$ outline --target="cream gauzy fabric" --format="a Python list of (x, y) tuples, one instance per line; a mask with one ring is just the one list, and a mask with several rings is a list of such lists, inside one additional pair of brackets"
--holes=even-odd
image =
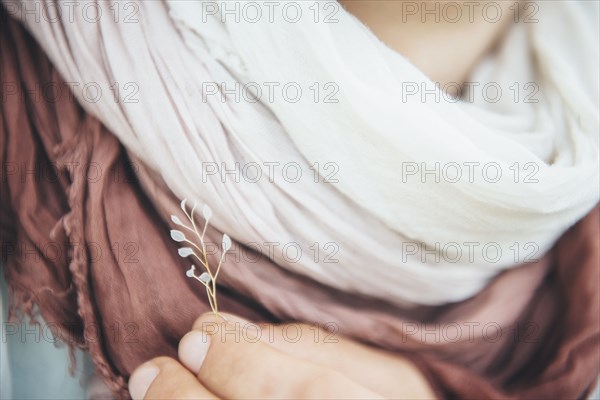
[[(584, 1), (540, 1), (535, 23), (514, 24), (498, 52), (483, 62), (470, 81), (491, 82), (504, 91), (500, 99), (475, 94), (474, 101), (450, 99), (443, 95), (411, 95), (415, 88), (431, 90), (433, 83), (404, 57), (388, 48), (352, 15), (339, 8), (330, 21), (326, 2), (291, 2), (283, 19), (284, 2), (278, 2), (270, 20), (265, 5), (258, 20), (223, 13), (221, 2), (139, 1), (129, 22), (123, 9), (117, 17), (109, 2), (66, 4), (48, 0), (37, 4), (42, 8), (62, 11), (62, 19), (35, 18), (23, 11), (35, 8), (35, 2), (6, 2), (6, 6), (28, 26), (59, 69), (82, 105), (98, 117), (132, 152), (159, 173), (178, 197), (207, 204), (214, 210), (213, 225), (241, 243), (253, 243), (281, 266), (336, 288), (380, 298), (400, 305), (437, 304), (462, 300), (474, 294), (502, 270), (541, 257), (566, 229), (587, 213), (599, 201), (599, 108), (598, 2)], [(516, 82), (523, 91), (526, 83), (535, 84), (535, 102), (527, 102), (508, 89)]]

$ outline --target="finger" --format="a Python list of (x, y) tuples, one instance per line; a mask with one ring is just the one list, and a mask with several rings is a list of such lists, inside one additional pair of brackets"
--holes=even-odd
[[(285, 354), (314, 363), (340, 372), (357, 383), (387, 398), (431, 399), (436, 397), (426, 379), (417, 367), (410, 361), (400, 355), (355, 342), (337, 333), (337, 325), (328, 323), (328, 331), (316, 325), (297, 323), (275, 325), (265, 324), (255, 324), (234, 315), (224, 314), (228, 321), (238, 326), (242, 336), (248, 337), (252, 335), (260, 336), (261, 340), (269, 344)], [(199, 318), (194, 324), (194, 329), (201, 329), (202, 324), (206, 324), (206, 318)], [(401, 380), (399, 385), (399, 376)]]
[(286, 354), (302, 359), (306, 359), (323, 366), (339, 371), (358, 383), (388, 398), (430, 399), (436, 397), (422, 373), (411, 361), (400, 355), (379, 349), (359, 343), (327, 330), (311, 325), (295, 323), (267, 327), (263, 328), (263, 332), (268, 329), (269, 336), (268, 340), (271, 345)]
[[(201, 330), (208, 325), (211, 325), (212, 322), (227, 322), (240, 328), (245, 329), (251, 329), (255, 332), (260, 329), (260, 326), (269, 324), (256, 324), (236, 315), (232, 314), (219, 312), (218, 316), (215, 316), (215, 314), (209, 312), (202, 315), (195, 320), (192, 327), (192, 330)], [(252, 329), (257, 327), (259, 329)]]
[[(221, 322), (215, 323), (214, 317), (209, 314), (201, 317), (193, 326), (203, 329), (189, 332), (180, 343), (179, 356), (184, 365), (197, 374), (198, 378), (210, 391), (223, 398), (381, 398), (373, 392), (364, 388), (336, 371), (284, 353), (278, 350), (249, 334), (242, 335), (237, 324), (231, 322), (234, 318), (227, 317), (228, 323)], [(201, 365), (195, 360), (202, 359)]]
[(167, 357), (159, 357), (143, 364), (134, 371), (129, 380), (129, 389), (131, 396), (134, 400), (139, 399), (217, 399), (217, 397), (204, 387), (192, 373), (175, 360)]

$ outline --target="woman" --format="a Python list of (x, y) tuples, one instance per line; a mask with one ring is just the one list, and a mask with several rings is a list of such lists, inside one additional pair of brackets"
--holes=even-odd
[[(394, 352), (388, 353), (345, 339), (331, 348), (319, 340), (294, 345), (291, 340), (229, 342), (218, 334), (224, 326), (201, 326), (179, 344), (179, 361), (156, 359), (130, 378), (132, 396), (293, 397), (452, 397), (579, 397), (591, 391), (597, 374), (597, 275), (597, 228), (598, 174), (597, 5), (569, 2), (452, 4), (441, 2), (353, 2), (309, 3), (287, 2), (277, 5), (170, 2), (141, 3), (126, 17), (98, 4), (93, 18), (76, 7), (72, 19), (28, 19), (25, 7), (6, 8), (29, 28), (73, 90), (74, 97), (121, 141), (127, 153), (97, 120), (67, 101), (37, 105), (27, 95), (22, 108), (39, 110), (29, 123), (32, 139), (8, 151), (8, 163), (39, 160), (39, 152), (60, 164), (61, 184), (42, 182), (56, 201), (43, 228), (35, 226), (28, 217), (42, 202), (35, 196), (17, 208), (25, 193), (39, 193), (38, 185), (26, 186), (14, 175), (7, 182), (21, 242), (52, 234), (86, 246), (69, 246), (64, 259), (42, 263), (43, 270), (62, 272), (34, 277), (8, 263), (9, 277), (22, 303), (46, 301), (45, 320), (76, 322), (71, 343), (87, 346), (114, 393), (126, 397), (125, 379), (141, 362), (158, 355), (175, 356), (177, 344), (199, 313), (215, 307), (256, 321), (318, 323), (342, 335)], [(223, 232), (234, 239), (235, 258), (225, 258), (217, 286), (216, 274), (203, 281), (212, 288), (206, 299), (198, 283), (183, 276), (190, 263), (177, 257), (193, 254), (164, 237), (168, 224), (176, 241), (190, 240), (179, 226), (208, 225), (212, 212), (193, 213), (195, 201), (216, 210), (203, 240), (220, 244)], [(10, 29), (18, 44), (6, 53), (29, 67), (23, 72), (7, 67), (17, 82), (58, 82), (58, 77), (36, 69), (25, 39)], [(98, 180), (63, 166), (74, 162), (101, 166)], [(205, 252), (204, 266), (211, 272), (227, 246)], [(99, 340), (86, 340), (82, 330), (91, 323), (99, 329)], [(89, 257), (93, 243), (111, 257)], [(6, 135), (24, 130), (14, 118)], [(260, 332), (245, 322), (229, 328)], [(134, 258), (118, 255), (138, 245)], [(121, 327), (117, 336), (106, 337), (111, 327)], [(188, 277), (202, 267), (197, 259)], [(269, 385), (269, 377), (282, 380), (278, 386)], [(192, 199), (178, 210), (178, 199)], [(136, 341), (124, 334), (130, 327)]]

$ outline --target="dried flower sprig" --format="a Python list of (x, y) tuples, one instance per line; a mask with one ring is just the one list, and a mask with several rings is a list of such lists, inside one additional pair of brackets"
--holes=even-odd
[(185, 225), (176, 215), (171, 215), (171, 221), (175, 224), (191, 232), (198, 239), (199, 245), (192, 240), (189, 240), (183, 232), (179, 230), (170, 230), (171, 238), (177, 242), (184, 242), (188, 243), (193, 247), (183, 247), (178, 250), (178, 254), (182, 257), (194, 256), (198, 260), (204, 271), (200, 274), (196, 276), (196, 266), (192, 264), (186, 274), (188, 277), (196, 279), (205, 287), (207, 294), (209, 303), (215, 317), (219, 317), (225, 320), (223, 316), (219, 314), (217, 298), (217, 279), (227, 251), (231, 248), (232, 242), (228, 235), (224, 234), (222, 240), (222, 250), (218, 265), (214, 271), (210, 267), (206, 251), (205, 236), (209, 221), (212, 216), (212, 211), (208, 205), (204, 205), (202, 211), (202, 215), (205, 222), (201, 232), (197, 228), (194, 217), (197, 205), (196, 201), (189, 214), (186, 207), (186, 198), (179, 204), (185, 215), (190, 222), (191, 226)]

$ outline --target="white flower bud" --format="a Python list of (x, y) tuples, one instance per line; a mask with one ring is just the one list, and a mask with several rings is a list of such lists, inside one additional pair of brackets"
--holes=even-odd
[(186, 276), (189, 277), (194, 277), (195, 275), (195, 267), (196, 266), (192, 265), (189, 270), (186, 271)]
[(203, 217), (207, 222), (212, 216), (212, 212), (211, 208), (207, 205), (206, 204), (203, 206), (202, 215), (203, 213)]
[(205, 283), (209, 283), (211, 281), (211, 277), (210, 276), (207, 272), (203, 272), (199, 277), (200, 280)]
[(171, 237), (172, 239), (177, 242), (181, 242), (185, 240), (186, 239), (184, 233), (178, 230), (172, 230), (170, 231)]
[(222, 241), (222, 245), (223, 251), (228, 251), (231, 247), (232, 243), (230, 237), (226, 234), (224, 234), (223, 237)]
[(178, 254), (182, 257), (186, 257), (191, 255), (193, 254), (193, 250), (191, 248), (187, 247), (183, 247), (178, 250)]

